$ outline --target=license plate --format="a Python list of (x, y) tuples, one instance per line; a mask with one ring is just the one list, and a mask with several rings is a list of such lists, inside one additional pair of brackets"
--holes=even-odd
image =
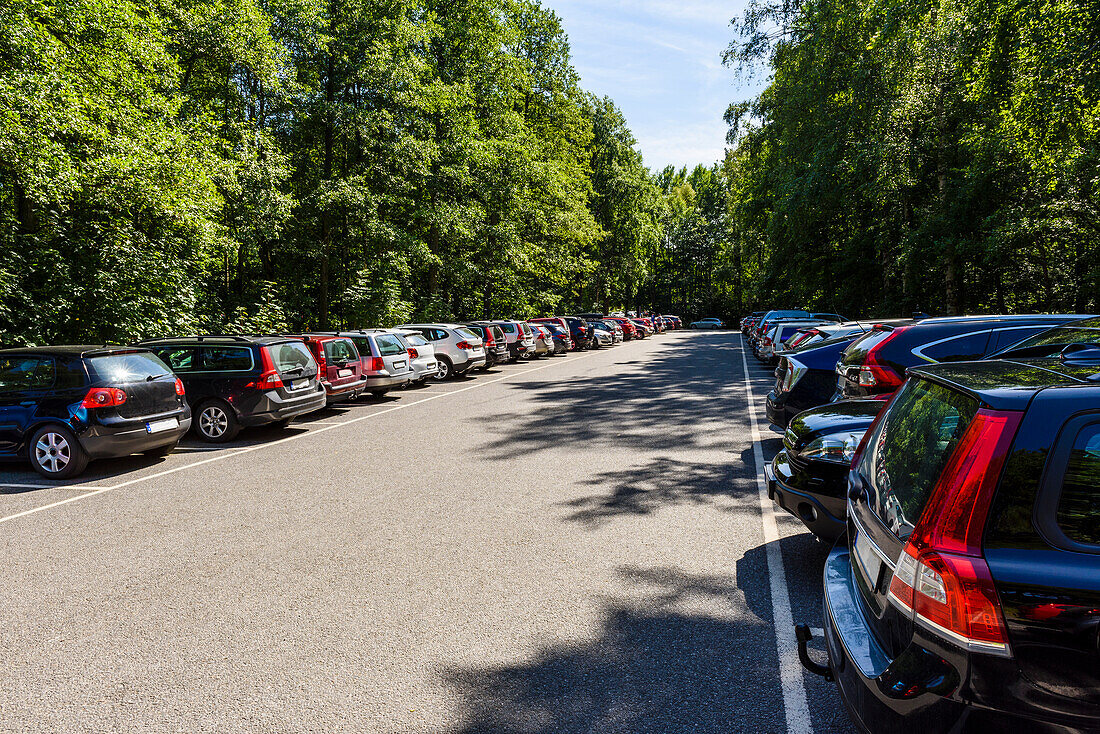
[(179, 422), (177, 418), (171, 418), (162, 420), (150, 422), (146, 424), (148, 434), (157, 433), (179, 428)]
[(395, 361), (393, 364), (394, 369), (400, 369), (405, 367), (406, 365), (406, 361)]
[(483, 354), (483, 349), (481, 348), (475, 348), (472, 350), (475, 355), (479, 355)]
[(309, 382), (308, 379), (301, 379), (303, 380), (292, 381), (290, 387), (293, 390), (298, 390), (303, 389), (308, 386)]
[(344, 378), (352, 376), (353, 372), (351, 369), (338, 369), (338, 378)]
[(870, 539), (863, 533), (859, 532), (856, 539), (855, 548), (855, 556), (858, 564), (871, 588), (875, 588), (878, 582), (880, 571), (881, 561), (872, 548)]

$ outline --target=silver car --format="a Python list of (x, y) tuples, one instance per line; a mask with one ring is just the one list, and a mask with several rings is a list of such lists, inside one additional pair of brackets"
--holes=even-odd
[(391, 390), (406, 385), (414, 378), (414, 372), (406, 344), (398, 332), (384, 329), (367, 329), (340, 333), (353, 341), (360, 355), (364, 380), (363, 392), (369, 392), (376, 397), (381, 397)]
[(407, 346), (414, 375), (411, 382), (420, 384), (430, 377), (434, 377), (437, 371), (437, 364), (434, 347), (420, 332), (403, 329), (394, 329), (395, 333), (400, 334)]
[(539, 324), (528, 323), (527, 326), (531, 329), (534, 349), (534, 352), (528, 356), (536, 359), (548, 354), (553, 354), (555, 350), (554, 341), (549, 329)]
[(417, 331), (434, 346), (437, 365), (435, 380), (446, 380), (485, 364), (486, 359), (482, 337), (467, 327), (455, 324), (433, 323), (431, 324), (402, 324), (399, 329)]

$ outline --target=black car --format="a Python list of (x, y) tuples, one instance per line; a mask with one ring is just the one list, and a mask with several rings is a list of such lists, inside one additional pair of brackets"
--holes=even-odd
[(764, 469), (769, 497), (779, 506), (801, 520), (814, 535), (828, 542), (833, 542), (844, 533), (846, 525), (846, 499), (848, 473), (854, 452), (869, 426), (887, 402), (883, 400), (864, 399), (837, 401), (799, 414), (786, 429), (783, 439), (783, 448)]
[(907, 319), (872, 323), (840, 331), (841, 336), (811, 343), (806, 346), (780, 353), (777, 367), (775, 371), (776, 384), (767, 397), (766, 409), (769, 422), (785, 429), (792, 419), (801, 412), (830, 402), (836, 390), (836, 365), (845, 349), (858, 338), (869, 332), (875, 324), (895, 327), (916, 323)]
[(197, 437), (210, 442), (226, 442), (236, 437), (242, 428), (268, 424), (287, 425), (293, 418), (326, 407), (326, 391), (318, 379), (318, 365), (310, 350), (300, 339), (274, 336), (194, 336), (146, 341), (141, 344), (150, 349), (176, 373), (186, 389), (187, 399), (196, 418), (194, 427)]
[(546, 329), (550, 332), (553, 339), (554, 347), (553, 355), (563, 354), (571, 350), (573, 346), (572, 340), (568, 332), (558, 325), (554, 323), (546, 322), (539, 322), (539, 325)]
[(979, 359), (1054, 326), (1081, 319), (1082, 315), (1062, 314), (1058, 315), (1025, 315), (928, 318), (909, 325), (893, 326), (884, 324), (854, 342), (845, 350), (836, 366), (838, 397), (871, 397), (875, 395), (893, 393), (904, 381), (905, 370), (910, 367), (937, 362)]
[(483, 369), (487, 369), (499, 364), (503, 364), (512, 360), (506, 337), (500, 325), (484, 321), (474, 321), (466, 325), (482, 337), (486, 358), (486, 363)]
[[(864, 731), (930, 734), (953, 732), (1095, 732), (1100, 730), (1100, 381), (1100, 348), (1071, 344), (1056, 358), (953, 363), (916, 368), (875, 424), (855, 457), (850, 477), (846, 538), (829, 553), (824, 572), (824, 624), (829, 663), (825, 671), (800, 650), (809, 668), (833, 676), (850, 713)], [(799, 641), (810, 637), (802, 627)]]
[(82, 473), (90, 459), (123, 457), (135, 453), (165, 455), (171, 451), (191, 426), (191, 412), (184, 396), (184, 386), (164, 363), (147, 349), (116, 346), (58, 346), (0, 350), (0, 458), (29, 460), (38, 473), (50, 479), (66, 479)]
[(573, 316), (565, 316), (564, 318), (570, 330), (570, 336), (574, 345), (573, 349), (578, 351), (593, 348), (595, 341), (596, 341), (594, 328), (583, 319)]

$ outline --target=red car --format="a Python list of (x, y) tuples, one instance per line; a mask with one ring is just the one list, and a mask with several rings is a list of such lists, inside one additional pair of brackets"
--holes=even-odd
[(639, 337), (638, 330), (634, 323), (628, 319), (619, 317), (606, 317), (603, 321), (611, 321), (617, 324), (622, 328), (624, 340), (631, 340)]
[(350, 338), (334, 335), (307, 334), (294, 336), (303, 341), (310, 350), (318, 364), (318, 378), (325, 389), (328, 405), (343, 400), (355, 399), (366, 388), (366, 381), (362, 369), (362, 364), (359, 352)]

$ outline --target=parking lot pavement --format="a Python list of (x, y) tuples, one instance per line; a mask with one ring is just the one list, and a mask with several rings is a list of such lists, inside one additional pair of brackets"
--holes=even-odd
[[(49, 483), (18, 464), (0, 472), (0, 544), (7, 569), (0, 581), (6, 628), (0, 644), (6, 675), (0, 694), (0, 730), (490, 732), (739, 732), (850, 731), (832, 684), (797, 673), (806, 710), (791, 711), (791, 689), (779, 680), (785, 631), (773, 628), (775, 569), (769, 566), (746, 393), (767, 394), (768, 372), (750, 365), (746, 377), (738, 334), (676, 332), (610, 349), (505, 367), (478, 376), (325, 411), (283, 430), (248, 431), (227, 447), (188, 443), (169, 458), (95, 462), (81, 482)], [(793, 519), (777, 518), (777, 536), (792, 619), (820, 625), (820, 571), (825, 552)], [(763, 421), (761, 448), (770, 456), (778, 444)]]

